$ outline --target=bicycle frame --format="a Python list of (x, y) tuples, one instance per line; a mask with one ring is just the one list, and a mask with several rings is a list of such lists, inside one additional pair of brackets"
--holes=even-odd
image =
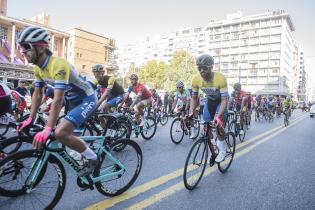
[[(105, 153), (105, 157), (110, 161), (115, 164), (106, 168), (102, 170), (99, 176), (95, 177), (91, 174), (90, 177), (94, 184), (95, 183), (101, 181), (108, 180), (112, 177), (122, 174), (125, 170), (125, 166), (122, 163), (112, 156), (110, 152), (106, 149), (104, 145), (104, 141), (106, 141), (106, 137), (102, 136), (82, 136), (81, 139), (88, 143), (92, 143), (93, 142), (98, 141), (100, 146), (97, 147), (97, 153), (100, 158), (102, 153)], [(65, 150), (57, 152), (52, 152), (44, 149), (42, 156), (36, 160), (35, 164), (33, 164), (31, 171), (25, 183), (31, 183), (27, 185), (26, 184), (28, 193), (33, 187), (40, 173), (47, 161), (50, 155), (54, 155), (57, 158), (63, 162), (63, 164), (67, 166), (76, 174), (80, 171), (80, 167), (78, 162), (71, 157)], [(50, 149), (56, 149), (60, 148), (58, 141), (54, 141), (48, 144)], [(89, 184), (89, 183), (86, 177), (79, 177), (85, 184)], [(116, 169), (115, 165), (118, 165), (121, 169), (117, 171), (114, 170)]]

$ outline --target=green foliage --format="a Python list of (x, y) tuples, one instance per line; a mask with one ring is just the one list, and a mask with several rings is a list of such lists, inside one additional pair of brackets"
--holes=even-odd
[(125, 82), (129, 83), (129, 77), (132, 73), (136, 73), (140, 77), (141, 82), (145, 83), (148, 87), (158, 89), (163, 89), (169, 91), (175, 91), (176, 87), (175, 85), (178, 80), (184, 81), (186, 87), (191, 87), (191, 81), (193, 77), (197, 72), (195, 65), (195, 58), (191, 55), (185, 51), (176, 51), (169, 65), (163, 62), (158, 63), (156, 60), (148, 61), (143, 67), (137, 68), (133, 65), (130, 66)]

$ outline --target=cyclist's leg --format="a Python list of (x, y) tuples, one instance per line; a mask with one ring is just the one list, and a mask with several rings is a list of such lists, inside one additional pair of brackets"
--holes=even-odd
[(80, 171), (79, 176), (85, 176), (91, 173), (97, 165), (99, 161), (98, 162), (97, 156), (81, 139), (73, 135), (73, 130), (83, 124), (87, 119), (96, 109), (97, 99), (96, 95), (92, 95), (87, 97), (77, 106), (72, 109), (61, 122), (57, 127), (55, 131), (55, 135), (56, 139), (70, 148), (82, 154), (88, 160), (84, 166), (84, 168)]

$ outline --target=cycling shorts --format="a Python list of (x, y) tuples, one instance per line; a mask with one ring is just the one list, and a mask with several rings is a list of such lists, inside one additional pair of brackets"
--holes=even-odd
[(92, 115), (96, 108), (97, 102), (98, 100), (96, 94), (92, 94), (94, 95), (87, 96), (82, 99), (75, 104), (71, 104), (71, 107), (73, 107), (68, 113), (65, 117), (65, 119), (71, 122), (75, 127), (79, 127), (81, 125)]
[(115, 97), (111, 98), (106, 101), (106, 105), (107, 104), (111, 107), (115, 107), (120, 103), (124, 100), (123, 99), (124, 95), (122, 94), (120, 95), (119, 95)]

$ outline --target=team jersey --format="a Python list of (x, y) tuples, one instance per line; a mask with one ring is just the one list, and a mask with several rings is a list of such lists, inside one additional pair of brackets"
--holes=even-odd
[(288, 99), (284, 100), (283, 104), (284, 104), (285, 107), (290, 107), (292, 104), (292, 100), (286, 100)]
[(75, 100), (79, 100), (92, 95), (96, 92), (93, 90), (91, 83), (87, 78), (80, 75), (69, 62), (64, 59), (52, 56), (48, 56), (44, 63), (41, 67), (37, 66), (34, 67), (35, 76), (36, 80), (35, 83), (35, 87), (43, 87), (45, 82), (46, 83), (52, 86), (56, 89), (65, 90), (66, 99), (70, 101)]
[(142, 84), (138, 83), (134, 88), (134, 86), (130, 86), (128, 89), (128, 93), (134, 92), (139, 96), (140, 96), (142, 100), (149, 99), (153, 96), (152, 95), (150, 91), (146, 88), (144, 84)]
[[(241, 106), (242, 101), (245, 96), (246, 96), (246, 92), (244, 91), (239, 91), (237, 94), (234, 90), (231, 95), (232, 99), (233, 97), (233, 102), (235, 106)], [(246, 103), (245, 105), (246, 107), (247, 101), (244, 102)]]
[(180, 93), (178, 90), (175, 95), (175, 101), (176, 99), (178, 104), (179, 102), (179, 101), (183, 103), (184, 104), (188, 103), (190, 99), (191, 99), (190, 94), (188, 90), (184, 90), (183, 93)]
[(124, 94), (124, 90), (122, 86), (118, 84), (118, 83), (114, 77), (106, 75), (105, 77), (104, 75), (100, 81), (96, 81), (96, 84), (101, 86), (102, 89), (105, 89), (110, 90), (110, 98), (118, 96)]
[(222, 74), (218, 72), (214, 72), (212, 81), (208, 82), (203, 80), (200, 74), (199, 74), (194, 77), (192, 81), (192, 94), (194, 95), (198, 95), (199, 88), (200, 89), (205, 93), (205, 94), (208, 99), (212, 101), (216, 101), (221, 100), (221, 97), (227, 97), (228, 95), (227, 81), (223, 74)]

